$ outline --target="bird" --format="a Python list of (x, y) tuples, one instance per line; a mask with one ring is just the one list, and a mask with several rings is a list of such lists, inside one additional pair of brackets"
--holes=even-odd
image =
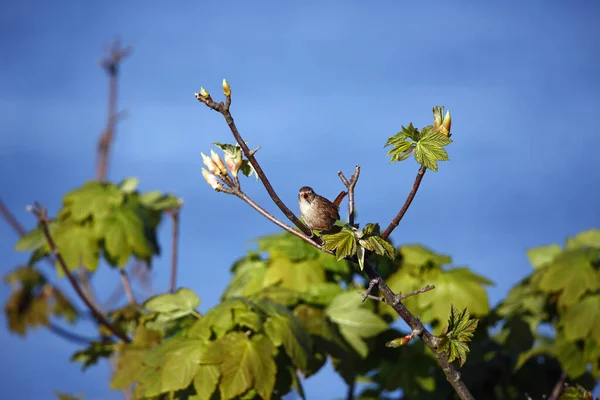
[(303, 186), (299, 191), (298, 198), (300, 213), (307, 226), (312, 230), (329, 231), (340, 218), (339, 211), (339, 206), (344, 197), (348, 194), (344, 190), (339, 194), (333, 202), (319, 195), (309, 186)]

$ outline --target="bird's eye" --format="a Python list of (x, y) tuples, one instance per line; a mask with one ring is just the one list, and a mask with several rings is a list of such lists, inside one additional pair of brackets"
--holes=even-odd
[(308, 193), (304, 193), (303, 195), (304, 199), (308, 199), (309, 196)]

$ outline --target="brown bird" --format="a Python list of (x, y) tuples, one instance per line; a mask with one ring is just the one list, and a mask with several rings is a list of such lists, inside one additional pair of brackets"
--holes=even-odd
[(307, 186), (303, 186), (299, 191), (298, 197), (300, 213), (304, 221), (311, 230), (321, 230), (326, 231), (331, 229), (334, 225), (336, 221), (340, 219), (339, 212), (339, 206), (342, 200), (347, 194), (344, 190), (339, 194), (333, 202), (315, 193), (313, 189)]

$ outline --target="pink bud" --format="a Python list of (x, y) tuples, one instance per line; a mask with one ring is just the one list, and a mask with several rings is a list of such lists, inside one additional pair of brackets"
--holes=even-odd
[(237, 177), (237, 173), (240, 168), (242, 164), (242, 159), (241, 154), (242, 153), (238, 152), (237, 153), (234, 157), (229, 153), (225, 153), (225, 162), (234, 177)]
[(220, 174), (220, 170), (216, 163), (209, 157), (207, 156), (203, 153), (201, 153), (202, 159), (205, 165), (212, 174)]
[(219, 174), (227, 174), (227, 171), (223, 162), (219, 155), (213, 150), (211, 148), (211, 158), (219, 169)]
[(202, 167), (202, 172), (203, 176), (206, 181), (213, 189), (218, 191), (221, 187), (221, 185), (217, 179), (215, 175), (211, 174), (210, 172), (203, 168)]

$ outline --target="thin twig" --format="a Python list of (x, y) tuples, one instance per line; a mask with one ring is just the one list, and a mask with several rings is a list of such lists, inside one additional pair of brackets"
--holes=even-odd
[(404, 204), (397, 215), (391, 222), (390, 224), (382, 235), (381, 234), (382, 238), (387, 239), (392, 232), (398, 225), (410, 206), (418, 190), (424, 175), (426, 171), (426, 167), (421, 166), (418, 172), (413, 185), (412, 189), (407, 198)]
[(125, 269), (121, 269), (120, 272), (121, 279), (124, 291), (125, 292), (127, 297), (130, 304), (136, 304), (135, 298), (132, 289), (131, 284), (129, 278)]
[(102, 182), (106, 179), (109, 161), (109, 155), (111, 146), (115, 136), (116, 125), (119, 115), (117, 108), (118, 76), (121, 61), (132, 52), (132, 47), (128, 46), (122, 49), (120, 40), (118, 37), (114, 42), (109, 52), (109, 55), (101, 61), (101, 66), (105, 69), (109, 76), (109, 88), (108, 111), (106, 126), (104, 132), (100, 137), (98, 145), (97, 180)]
[(352, 379), (349, 384), (348, 387), (347, 393), (346, 400), (353, 400), (354, 398), (355, 387), (356, 381), (356, 379), (353, 375)]
[(50, 323), (48, 326), (48, 328), (51, 332), (64, 339), (74, 343), (81, 344), (88, 344), (94, 341), (99, 340), (98, 338), (93, 338), (85, 337), (75, 333), (73, 333), (57, 325)]
[(272, 222), (286, 231), (304, 240), (318, 249), (323, 250), (320, 244), (316, 242), (311, 238), (304, 235), (303, 233), (296, 230), (292, 227), (284, 223), (272, 215), (256, 203), (249, 197), (245, 193), (240, 190), (234, 190), (232, 194), (236, 195), (238, 197), (248, 204), (262, 215)]
[(559, 399), (561, 394), (565, 387), (565, 383), (567, 378), (567, 375), (563, 372), (560, 377), (553, 389), (553, 390), (549, 399), (550, 400), (557, 400)]
[(349, 218), (348, 216), (349, 221), (349, 225), (354, 226), (354, 218), (355, 208), (354, 191), (355, 187), (360, 174), (360, 166), (356, 164), (355, 171), (351, 177), (349, 182), (341, 171), (338, 172), (338, 175), (348, 190), (348, 198)]
[[(421, 293), (424, 293), (429, 291), (435, 289), (435, 285), (427, 285), (420, 289), (415, 290), (409, 293), (404, 294), (400, 293), (396, 294), (396, 301), (401, 301), (409, 297), (411, 297)], [(369, 286), (366, 293), (362, 293), (363, 299), (363, 303), (367, 298), (369, 299), (386, 303), (386, 298), (372, 295), (370, 292), (374, 286), (378, 283), (378, 280), (376, 281), (371, 280)]]
[(171, 267), (170, 288), (170, 292), (173, 293), (175, 292), (177, 276), (178, 258), (179, 227), (180, 216), (180, 212), (181, 206), (173, 209), (166, 210), (170, 216), (172, 221), (172, 236)]
[(37, 204), (30, 210), (37, 218), (43, 233), (50, 248), (63, 272), (68, 279), (75, 291), (91, 312), (98, 323), (103, 325), (116, 336), (129, 344), (130, 340), (127, 336), (112, 325), (110, 323), (106, 317), (99, 311), (85, 294), (71, 272), (68, 268), (64, 259), (58, 249), (50, 233), (48, 226), (49, 220), (46, 208)]
[(231, 96), (226, 96), (226, 104), (213, 102), (209, 95), (207, 98), (197, 94), (196, 98), (210, 108), (218, 112), (223, 116), (233, 135), (236, 141), (240, 146), (243, 153), (253, 167), (268, 193), (271, 198), (278, 207), (290, 221), (304, 233), (308, 237), (312, 237), (312, 232), (283, 202), (276, 193), (255, 157), (253, 152), (249, 149), (245, 142), (242, 138), (236, 126), (233, 118), (229, 110), (231, 102)]
[(24, 236), (26, 234), (26, 230), (24, 228), (17, 220), (11, 212), (10, 212), (1, 199), (0, 200), (0, 213), (7, 222), (20, 237)]

